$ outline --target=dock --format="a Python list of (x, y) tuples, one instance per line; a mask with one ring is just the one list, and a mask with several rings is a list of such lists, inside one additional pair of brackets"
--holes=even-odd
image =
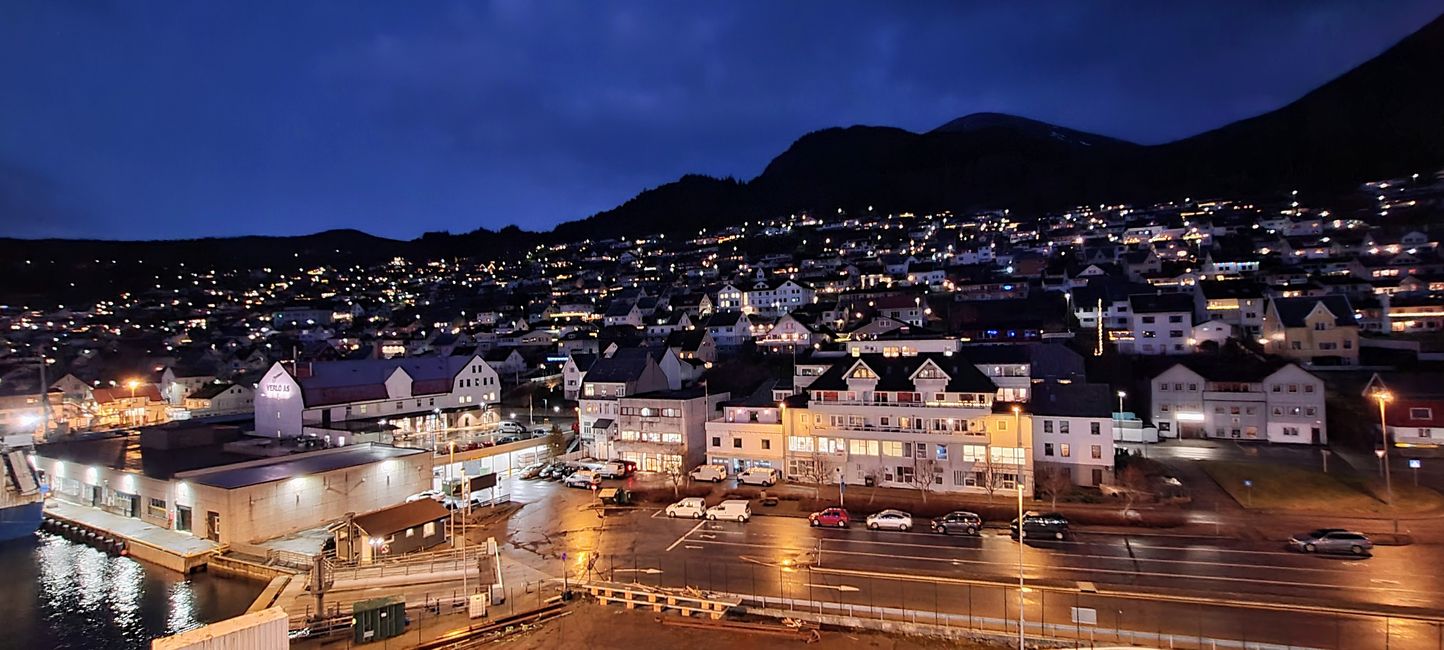
[(186, 574), (205, 569), (211, 557), (219, 548), (218, 543), (167, 529), (135, 519), (65, 502), (53, 498), (46, 501), (44, 512), (46, 518), (97, 531), (122, 541), (129, 556), (143, 561)]

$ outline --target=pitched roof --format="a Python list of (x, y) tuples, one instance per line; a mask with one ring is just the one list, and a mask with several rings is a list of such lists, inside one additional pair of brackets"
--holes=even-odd
[(645, 369), (650, 357), (649, 350), (638, 348), (627, 348), (618, 350), (610, 357), (597, 359), (587, 371), (584, 377), (584, 382), (627, 382), (637, 380)]
[(1033, 385), (1028, 408), (1034, 415), (1050, 416), (1105, 417), (1111, 416), (1112, 403), (1110, 387), (1106, 384), (1094, 383), (1067, 383), (1043, 382)]
[(1194, 307), (1193, 297), (1189, 294), (1179, 293), (1156, 293), (1152, 294), (1137, 294), (1129, 296), (1130, 308), (1136, 313), (1192, 312)]
[(1347, 297), (1342, 295), (1328, 295), (1314, 297), (1277, 298), (1272, 301), (1284, 327), (1305, 327), (1304, 319), (1320, 302), (1335, 317), (1334, 324), (1338, 326), (1356, 326), (1353, 309)]
[(429, 498), (425, 498), (356, 516), (353, 523), (371, 536), (376, 537), (384, 536), (448, 517), (449, 513), (441, 503)]
[(911, 376), (926, 363), (931, 362), (950, 378), (944, 389), (947, 392), (994, 393), (997, 386), (976, 368), (971, 360), (961, 354), (926, 353), (915, 356), (899, 357), (888, 357), (878, 354), (864, 354), (857, 357), (848, 357), (838, 360), (809, 386), (809, 390), (848, 390), (847, 375), (856, 364), (861, 362), (878, 375), (877, 391), (912, 391), (916, 389)]
[(397, 369), (403, 370), (412, 380), (412, 395), (441, 393), (449, 391), (452, 379), (473, 359), (468, 356), (408, 357), (390, 359), (372, 359), (316, 362), (309, 364), (309, 375), (297, 378), (308, 406), (332, 404), (355, 401), (387, 399), (385, 380)]

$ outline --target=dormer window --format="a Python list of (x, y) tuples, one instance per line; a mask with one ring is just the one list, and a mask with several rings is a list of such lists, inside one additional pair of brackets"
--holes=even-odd
[(946, 379), (949, 377), (933, 364), (928, 364), (921, 368), (918, 372), (916, 376), (919, 379)]
[(864, 365), (858, 365), (852, 372), (849, 377), (851, 379), (878, 379), (877, 375), (868, 367)]

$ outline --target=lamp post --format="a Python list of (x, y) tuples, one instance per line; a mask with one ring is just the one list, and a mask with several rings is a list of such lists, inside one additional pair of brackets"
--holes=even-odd
[(134, 402), (135, 398), (135, 389), (138, 387), (139, 383), (136, 379), (130, 379), (125, 383), (129, 390), (129, 396), (130, 398), (127, 404), (128, 410), (132, 413), (134, 413), (135, 406)]
[(1016, 404), (1011, 407), (1015, 422), (1015, 434), (1017, 441), (1019, 454), (1015, 484), (1017, 496), (1018, 546), (1018, 581), (1019, 587), (1018, 602), (1018, 650), (1024, 650), (1025, 638), (1024, 616), (1025, 610), (1024, 541), (1023, 527), (1024, 523), (1023, 495), (1024, 491), (1024, 459), (1027, 455), (1023, 446), (1020, 422), (1021, 408)]
[(1381, 429), (1381, 439), (1383, 448), (1379, 454), (1383, 465), (1386, 486), (1393, 524), (1393, 532), (1397, 535), (1399, 531), (1399, 524), (1394, 494), (1392, 487), (1389, 457), (1389, 449), (1390, 445), (1386, 422), (1385, 407), (1386, 403), (1392, 399), (1392, 395), (1386, 390), (1380, 390), (1372, 393), (1378, 404)]
[(1123, 417), (1124, 400), (1126, 396), (1126, 391), (1120, 390), (1116, 392), (1118, 399), (1118, 408), (1115, 420), (1115, 441), (1121, 437), (1121, 428)]

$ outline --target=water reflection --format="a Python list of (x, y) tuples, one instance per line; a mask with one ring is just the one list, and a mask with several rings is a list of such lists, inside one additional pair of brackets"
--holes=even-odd
[(4, 576), (8, 587), (0, 590), (0, 611), (6, 612), (7, 629), (0, 639), (0, 647), (39, 648), (146, 648), (153, 638), (242, 613), (261, 590), (261, 584), (220, 578), (204, 574), (187, 577), (128, 558), (113, 557), (95, 549), (43, 533), (34, 538), (0, 546), (0, 576)]

